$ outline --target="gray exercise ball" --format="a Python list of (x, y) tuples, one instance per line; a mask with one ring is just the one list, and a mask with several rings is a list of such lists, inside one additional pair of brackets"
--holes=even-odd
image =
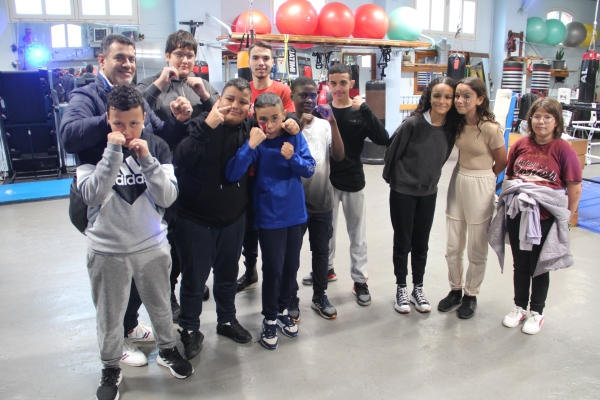
[(571, 22), (566, 25), (567, 34), (565, 39), (563, 40), (562, 44), (567, 47), (575, 47), (580, 45), (585, 39), (587, 34), (587, 31), (583, 23), (578, 22)]

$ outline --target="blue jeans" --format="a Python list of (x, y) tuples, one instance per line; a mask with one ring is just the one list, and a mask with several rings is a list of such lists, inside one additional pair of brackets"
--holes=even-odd
[(219, 324), (230, 322), (236, 316), (235, 299), (238, 270), (238, 262), (240, 257), (245, 226), (245, 217), (244, 215), (235, 222), (223, 228), (210, 228), (181, 217), (176, 220), (174, 232), (181, 265), (180, 311), (179, 324), (182, 328), (189, 330), (197, 330), (200, 326), (199, 316), (201, 315), (205, 284), (212, 268), (214, 278), (213, 293), (216, 304), (217, 320)]
[(289, 307), (291, 297), (298, 268), (302, 243), (302, 225), (297, 225), (291, 227), (279, 229), (259, 229), (259, 242), (261, 247), (263, 279), (262, 288), (262, 313), (266, 319), (274, 320), (278, 312), (282, 312)]

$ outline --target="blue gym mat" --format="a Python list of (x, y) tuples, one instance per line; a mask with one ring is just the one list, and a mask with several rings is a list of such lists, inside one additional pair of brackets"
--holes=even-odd
[[(578, 226), (596, 233), (600, 233), (600, 184), (584, 181), (582, 183), (583, 190), (579, 205), (579, 213)], [(600, 182), (600, 177), (592, 179)]]
[(34, 182), (19, 183), (0, 185), (0, 205), (23, 202), (44, 200), (51, 199), (68, 197), (72, 178), (62, 179)]

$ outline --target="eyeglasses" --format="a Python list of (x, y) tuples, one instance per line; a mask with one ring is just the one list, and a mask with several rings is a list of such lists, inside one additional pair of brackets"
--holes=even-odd
[(309, 94), (305, 93), (299, 93), (298, 96), (300, 98), (304, 100), (305, 100), (308, 98), (312, 99), (310, 100), (315, 100), (317, 97), (317, 93), (313, 93)]
[(178, 59), (183, 59), (184, 57), (188, 60), (194, 60), (195, 58), (195, 54), (193, 53), (188, 53), (186, 54), (182, 52), (172, 52), (174, 53), (170, 53)]
[(547, 116), (534, 115), (533, 117), (532, 115), (532, 120), (539, 123), (542, 119), (544, 122), (545, 123), (549, 123), (556, 119), (552, 116), (546, 115)]
[(270, 119), (266, 117), (258, 117), (258, 121), (266, 125), (267, 124), (270, 122), (275, 125), (276, 125), (280, 122), (281, 118), (279, 117), (273, 117)]

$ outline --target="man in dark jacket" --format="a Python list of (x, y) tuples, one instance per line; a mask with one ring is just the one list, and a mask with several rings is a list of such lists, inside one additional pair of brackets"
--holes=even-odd
[(66, 97), (67, 101), (68, 101), (70, 94), (73, 90), (75, 85), (75, 79), (74, 75), (75, 71), (74, 68), (69, 68), (68, 72), (64, 75), (63, 81), (63, 85), (66, 93)]
[[(63, 146), (67, 152), (77, 154), (77, 165), (88, 164), (97, 165), (107, 145), (107, 136), (112, 130), (107, 119), (107, 96), (114, 85), (130, 85), (136, 70), (135, 61), (135, 51), (133, 42), (125, 36), (113, 34), (105, 37), (102, 42), (101, 53), (98, 57), (100, 70), (95, 82), (89, 85), (73, 90), (62, 120), (60, 135)], [(122, 360), (125, 364), (137, 366), (147, 364), (146, 356), (129, 342), (154, 340), (152, 331), (137, 322), (137, 311), (142, 304), (133, 281), (130, 298), (124, 320), (125, 335), (127, 339)], [(172, 118), (166, 123), (160, 120), (152, 111), (146, 103), (145, 107), (146, 117), (144, 122), (145, 134), (155, 134), (170, 142), (180, 140), (181, 136), (186, 134), (187, 124), (181, 123), (188, 120), (191, 113), (191, 105), (187, 99), (180, 97), (171, 103)]]

